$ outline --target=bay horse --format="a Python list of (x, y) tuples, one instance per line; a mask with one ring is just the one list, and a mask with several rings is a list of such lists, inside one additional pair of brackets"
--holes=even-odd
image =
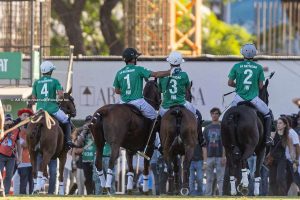
[[(59, 194), (64, 196), (63, 173), (68, 149), (65, 146), (64, 138), (64, 134), (62, 129), (59, 124), (58, 120), (51, 116), (45, 111), (39, 110), (28, 124), (27, 129), (27, 138), (26, 138), (32, 166), (32, 170), (34, 179), (34, 193), (39, 193), (44, 185), (48, 177), (47, 167), (51, 159), (59, 158)], [(64, 93), (64, 97), (60, 104), (60, 108), (65, 111), (71, 117), (76, 115), (76, 111), (73, 97), (70, 94), (71, 90), (67, 93)], [(37, 166), (37, 156), (40, 152), (42, 156), (42, 160), (39, 166)]]
[[(112, 181), (112, 175), (116, 159), (118, 158), (120, 147), (127, 149), (127, 158), (128, 170), (127, 177), (128, 175), (127, 192), (131, 194), (133, 187), (133, 179), (134, 173), (132, 161), (133, 159), (133, 155), (139, 151), (144, 151), (148, 138), (151, 138), (146, 153), (147, 156), (151, 157), (154, 151), (155, 129), (150, 137), (150, 133), (153, 124), (152, 121), (144, 117), (140, 111), (135, 106), (128, 104), (110, 104), (102, 107), (94, 113), (92, 122), (89, 127), (93, 135), (96, 146), (96, 159), (95, 163), (98, 175), (101, 182), (101, 187), (105, 189), (109, 194)], [(147, 81), (143, 91), (144, 99), (157, 110), (159, 109), (161, 98), (156, 79)], [(109, 168), (107, 171), (107, 177), (105, 178), (102, 166), (102, 160), (103, 148), (106, 141), (111, 146), (111, 153), (109, 163)], [(144, 178), (143, 190), (146, 194), (149, 191), (147, 178), (149, 174), (149, 160), (144, 158), (144, 168), (143, 172)]]
[[(161, 142), (163, 149), (163, 156), (165, 161), (167, 165), (169, 177), (169, 192), (174, 190), (175, 194), (179, 193), (178, 192), (179, 186), (179, 162), (178, 155), (184, 155), (183, 168), (183, 175), (182, 186), (180, 190), (180, 194), (185, 195), (189, 195), (189, 187), (188, 182), (190, 164), (194, 153), (194, 149), (197, 143), (201, 141), (200, 138), (202, 138), (202, 119), (197, 120), (193, 113), (187, 109), (183, 106), (173, 106), (164, 114), (161, 120), (160, 134)], [(192, 99), (191, 91), (189, 87), (186, 92), (186, 99), (191, 102)], [(174, 171), (174, 177), (171, 175)]]
[[(260, 172), (265, 156), (266, 151), (265, 140), (265, 136), (263, 130), (263, 117), (250, 102), (247, 101), (241, 102), (236, 106), (229, 108), (224, 115), (221, 124), (221, 130), (222, 142), (224, 146), (227, 160), (226, 167), (229, 171), (230, 181), (230, 195), (237, 195), (237, 191), (244, 195), (248, 195), (248, 187), (249, 183), (248, 178), (247, 159), (255, 153), (257, 157), (256, 164), (255, 173), (254, 194), (255, 196), (259, 195), (259, 189), (261, 177)], [(267, 89), (271, 75), (269, 79), (266, 80), (264, 86), (259, 92), (259, 96), (268, 106), (268, 98), (269, 94)], [(241, 181), (237, 188), (235, 182), (241, 178)], [(240, 169), (242, 173), (240, 174)]]

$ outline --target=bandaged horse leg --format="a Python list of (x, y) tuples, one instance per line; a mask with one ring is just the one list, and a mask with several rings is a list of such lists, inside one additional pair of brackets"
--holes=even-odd
[(48, 178), (44, 176), (43, 175), (41, 182), (41, 189), (44, 190), (46, 182), (47, 182)]
[(43, 173), (44, 172), (38, 171), (37, 178), (37, 182), (36, 186), (35, 191), (40, 191), (42, 187), (42, 183)]
[(128, 172), (127, 175), (127, 181), (128, 179), (127, 184), (127, 190), (132, 190), (133, 188), (133, 183), (134, 173), (132, 172)]
[(112, 169), (108, 169), (107, 172), (107, 178), (105, 187), (110, 189), (111, 187), (113, 175), (113, 170)]
[(64, 182), (60, 182), (59, 185), (59, 195), (64, 195)]
[(248, 172), (247, 168), (245, 168), (241, 170), (242, 172), (242, 178), (241, 182), (243, 187), (248, 187), (249, 183), (248, 176)]
[(96, 171), (100, 181), (101, 188), (104, 188), (106, 184), (106, 181), (104, 172), (102, 166), (102, 160), (103, 148), (104, 144), (102, 142), (101, 148), (100, 146), (99, 151), (96, 151), (96, 157), (95, 161)]
[(255, 178), (254, 189), (254, 195), (257, 196), (259, 195), (260, 191), (259, 192), (260, 185), (261, 177), (257, 177)]
[(143, 192), (148, 192), (149, 190), (149, 185), (148, 187), (149, 181), (149, 175), (143, 175)]
[(33, 179), (34, 186), (33, 191), (37, 191), (37, 179), (35, 179), (37, 178)]
[(105, 176), (103, 170), (99, 171), (97, 169), (97, 174), (99, 178), (100, 182), (101, 188), (104, 188), (106, 184)]
[(133, 153), (129, 151), (126, 151), (126, 156), (128, 168), (127, 178), (128, 176), (127, 183), (127, 190), (128, 194), (131, 194), (133, 189), (133, 181), (134, 175), (133, 171), (134, 173), (133, 164)]
[(234, 176), (230, 176), (230, 183), (231, 189), (230, 194), (234, 196), (237, 194), (236, 185), (235, 181), (236, 181), (235, 177)]

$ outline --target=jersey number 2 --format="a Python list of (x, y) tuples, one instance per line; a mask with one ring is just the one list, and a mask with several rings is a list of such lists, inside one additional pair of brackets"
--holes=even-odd
[(246, 69), (244, 72), (245, 75), (247, 75), (243, 82), (245, 85), (251, 85), (252, 83), (253, 82), (249, 80), (249, 78), (250, 80), (253, 75), (253, 71), (249, 69)]
[(41, 94), (46, 96), (45, 97), (49, 96), (48, 95), (47, 83), (44, 83), (43, 88), (42, 86)]

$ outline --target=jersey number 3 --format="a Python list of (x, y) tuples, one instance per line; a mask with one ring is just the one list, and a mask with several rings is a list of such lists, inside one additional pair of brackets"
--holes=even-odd
[(173, 79), (170, 80), (171, 88), (172, 89), (169, 89), (170, 94), (176, 94), (177, 92), (177, 81)]
[(46, 96), (45, 97), (49, 96), (48, 95), (48, 92), (47, 83), (44, 83), (42, 89), (41, 90), (41, 94)]

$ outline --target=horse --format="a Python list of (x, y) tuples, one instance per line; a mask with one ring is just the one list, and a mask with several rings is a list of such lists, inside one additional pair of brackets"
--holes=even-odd
[[(169, 177), (169, 183), (170, 187), (169, 191), (173, 191), (173, 184), (175, 181), (175, 194), (178, 193), (179, 183), (179, 164), (178, 155), (184, 155), (182, 188), (181, 187), (180, 193), (183, 195), (188, 195), (189, 193), (188, 181), (190, 164), (194, 153), (194, 149), (198, 141), (198, 138), (202, 138), (202, 119), (197, 120), (193, 113), (184, 107), (185, 106), (174, 106), (169, 109), (162, 118), (161, 122), (160, 133), (161, 142), (163, 149), (163, 156), (165, 161), (167, 165)], [(193, 99), (191, 93), (190, 88), (186, 92), (186, 99), (190, 101)], [(174, 170), (174, 177), (171, 175)]]
[[(263, 117), (250, 102), (247, 101), (241, 102), (236, 106), (229, 108), (224, 115), (221, 124), (221, 130), (222, 142), (225, 149), (227, 161), (226, 167), (229, 171), (230, 179), (230, 195), (237, 195), (237, 191), (244, 195), (248, 195), (248, 186), (249, 182), (248, 180), (247, 159), (255, 153), (257, 157), (255, 174), (254, 195), (259, 195), (260, 177), (260, 172), (264, 159), (266, 151), (266, 147), (264, 143), (265, 139), (263, 131)], [(259, 96), (268, 106), (268, 96), (269, 96), (267, 88), (269, 83), (270, 78), (266, 80), (264, 86), (259, 92)], [(236, 186), (235, 182), (237, 176), (240, 180), (240, 169), (242, 173), (241, 177), (241, 181), (236, 191)]]
[[(47, 170), (47, 166), (52, 158), (59, 158), (59, 194), (64, 196), (63, 173), (68, 149), (65, 148), (64, 135), (62, 128), (59, 126), (59, 122), (54, 118), (53, 118), (45, 111), (39, 110), (34, 116), (28, 124), (27, 129), (27, 141), (32, 167), (33, 176), (35, 180), (34, 187), (34, 193), (39, 193), (42, 187), (43, 187), (48, 176)], [(60, 109), (68, 112), (65, 113), (75, 117), (76, 113), (75, 105), (73, 101), (74, 100), (69, 91), (68, 93), (64, 93), (64, 97), (60, 104)], [(42, 161), (38, 167), (37, 164), (37, 156), (40, 152), (42, 156)], [(39, 172), (37, 173), (38, 168)]]
[[(128, 174), (127, 172), (128, 180), (127, 189), (128, 193), (131, 193), (133, 189), (133, 179), (134, 173), (132, 161), (133, 155), (139, 151), (145, 151), (146, 155), (150, 157), (152, 156), (154, 150), (155, 130), (151, 136), (150, 133), (153, 125), (152, 121), (144, 117), (141, 113), (135, 106), (128, 104), (108, 104), (100, 108), (94, 113), (92, 122), (89, 128), (91, 130), (96, 146), (96, 159), (95, 163), (98, 175), (101, 182), (101, 187), (105, 188), (106, 192), (110, 193), (113, 169), (121, 147), (125, 148), (127, 151)], [(157, 110), (159, 109), (161, 98), (156, 79), (147, 81), (143, 91), (144, 99)], [(111, 148), (111, 154), (109, 162), (109, 168), (107, 171), (107, 177), (105, 178), (102, 166), (102, 155), (105, 142), (109, 144)], [(147, 180), (149, 173), (149, 160), (144, 158), (144, 168), (143, 172), (144, 178), (144, 186), (143, 190), (146, 194), (149, 190)], [(145, 147), (149, 138), (150, 138), (149, 146), (145, 150)]]

